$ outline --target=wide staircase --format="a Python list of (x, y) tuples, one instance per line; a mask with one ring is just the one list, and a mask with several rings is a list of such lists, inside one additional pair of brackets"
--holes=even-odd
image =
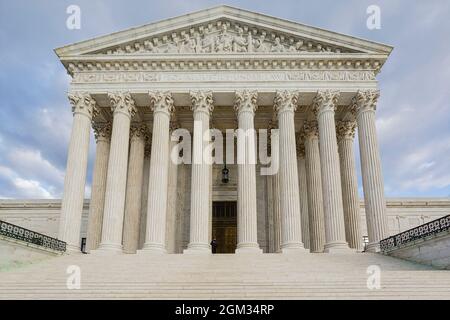
[[(364, 253), (349, 253), (347, 254), (283, 254), (241, 255), (230, 254), (202, 256), (176, 254), (160, 255), (112, 255), (108, 256), (75, 254), (52, 258), (31, 265), (0, 273), (0, 299), (256, 299), (419, 299), (450, 299), (450, 272), (421, 265), (378, 254)], [(77, 265), (81, 271), (81, 289), (68, 289), (67, 280), (70, 275), (66, 272), (71, 265)], [(367, 273), (368, 266), (379, 266), (380, 274), (380, 289), (373, 288), (374, 283), (369, 280), (371, 290), (367, 287), (368, 278), (373, 279), (373, 275)]]

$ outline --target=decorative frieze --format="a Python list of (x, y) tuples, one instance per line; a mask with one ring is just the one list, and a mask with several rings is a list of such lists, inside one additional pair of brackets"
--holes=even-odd
[(130, 42), (98, 52), (97, 54), (104, 55), (150, 54), (193, 54), (216, 53), (248, 53), (252, 52), (257, 53), (298, 53), (309, 52), (336, 53), (349, 52), (354, 53), (358, 51), (342, 47), (328, 44), (284, 33), (271, 30), (266, 30), (238, 23), (228, 20), (220, 20), (216, 21), (189, 27), (189, 29), (175, 30), (170, 33)]

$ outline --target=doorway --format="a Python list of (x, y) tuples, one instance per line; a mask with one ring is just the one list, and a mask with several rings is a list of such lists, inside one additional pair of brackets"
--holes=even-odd
[(212, 222), (212, 237), (217, 240), (217, 253), (234, 253), (236, 248), (237, 242), (237, 201), (213, 201)]

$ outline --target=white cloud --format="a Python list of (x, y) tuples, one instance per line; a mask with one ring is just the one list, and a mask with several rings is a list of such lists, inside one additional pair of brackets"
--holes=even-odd
[(15, 178), (13, 181), (14, 186), (18, 189), (18, 192), (25, 197), (32, 198), (39, 198), (48, 199), (53, 198), (53, 195), (44, 188), (42, 187), (38, 181), (32, 180), (27, 180), (20, 178)]

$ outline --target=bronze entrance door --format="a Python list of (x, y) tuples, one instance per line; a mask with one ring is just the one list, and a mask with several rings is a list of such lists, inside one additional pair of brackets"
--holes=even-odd
[(237, 203), (234, 201), (221, 201), (217, 202), (213, 202), (212, 234), (213, 239), (215, 238), (217, 241), (217, 253), (234, 253), (236, 248), (237, 240)]

